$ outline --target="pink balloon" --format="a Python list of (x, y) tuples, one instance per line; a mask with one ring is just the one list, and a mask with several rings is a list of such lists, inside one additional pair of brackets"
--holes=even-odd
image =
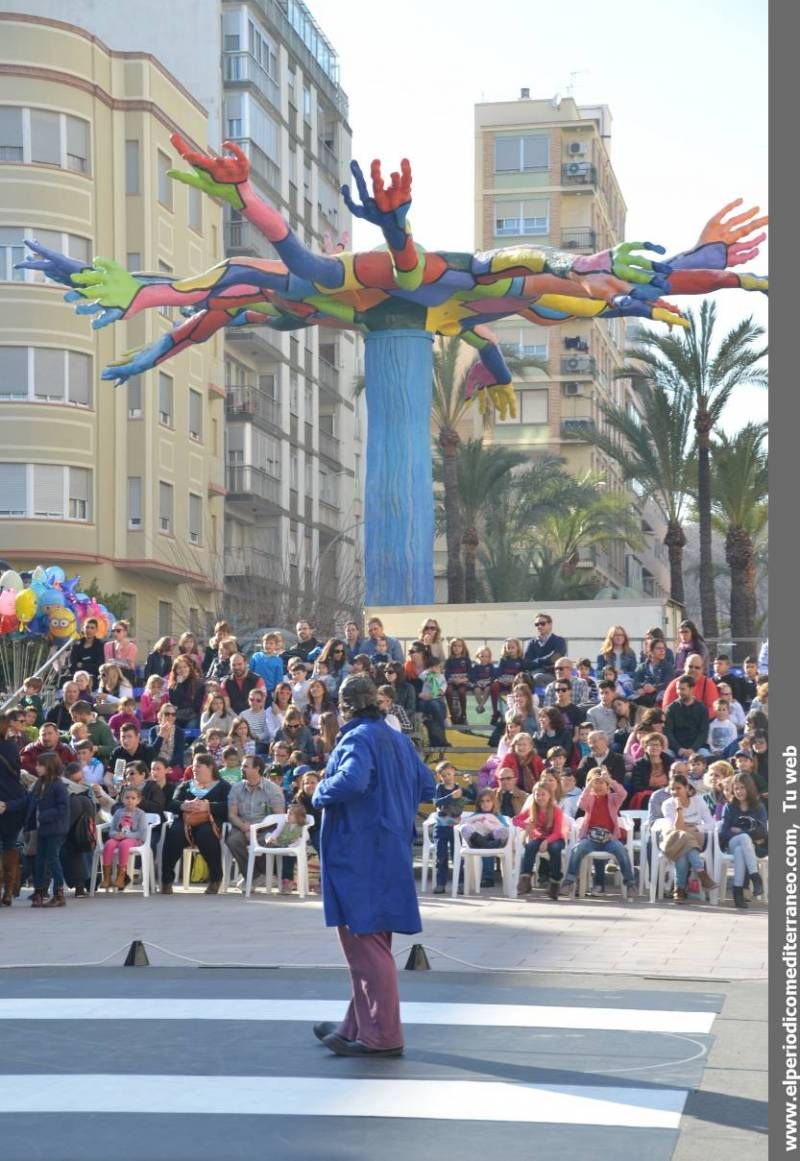
[(15, 616), (17, 594), (14, 590), (9, 589), (0, 593), (0, 616)]

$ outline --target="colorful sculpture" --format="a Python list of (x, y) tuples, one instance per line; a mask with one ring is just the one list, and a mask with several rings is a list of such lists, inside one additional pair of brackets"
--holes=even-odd
[(98, 258), (90, 268), (36, 244), (22, 266), (37, 269), (72, 289), (65, 297), (98, 328), (132, 317), (143, 309), (178, 305), (188, 317), (151, 346), (127, 354), (104, 370), (101, 376), (118, 384), (153, 367), (226, 326), (264, 325), (275, 330), (295, 330), (315, 325), (356, 329), (365, 334), (365, 374), (368, 417), (365, 541), (368, 604), (429, 604), (433, 599), (433, 514), (429, 422), (432, 378), (432, 342), (434, 335), (459, 336), (479, 352), (467, 378), (466, 392), (504, 416), (516, 414), (511, 376), (488, 324), (511, 314), (545, 327), (573, 318), (639, 317), (686, 326), (679, 310), (661, 294), (703, 294), (726, 288), (767, 291), (766, 278), (729, 269), (755, 257), (766, 234), (752, 234), (768, 221), (753, 209), (722, 221), (742, 200), (732, 202), (708, 221), (693, 249), (661, 262), (646, 255), (665, 251), (652, 243), (625, 243), (589, 257), (528, 244), (478, 253), (427, 252), (414, 241), (407, 216), (411, 205), (411, 167), (405, 159), (386, 188), (378, 160), (371, 163), (372, 197), (357, 162), (351, 164), (359, 202), (345, 185), (340, 192), (351, 213), (381, 228), (387, 249), (317, 254), (304, 247), (278, 212), (261, 200), (249, 181), (249, 159), (237, 145), (225, 142), (226, 157), (195, 152), (176, 134), (171, 141), (193, 171), (170, 171), (171, 177), (232, 205), (274, 246), (280, 260), (232, 256), (200, 276), (184, 279), (131, 273), (112, 260)]

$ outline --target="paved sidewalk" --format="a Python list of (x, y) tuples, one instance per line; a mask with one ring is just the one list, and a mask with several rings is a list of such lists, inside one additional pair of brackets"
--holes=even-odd
[[(516, 901), (485, 891), (480, 898), (421, 897), (424, 931), (420, 937), (396, 936), (396, 949), (422, 941), (436, 971), (470, 968), (526, 969), (713, 980), (763, 980), (767, 977), (767, 910), (754, 904), (742, 914), (730, 906), (621, 903), (612, 895), (603, 900)], [(68, 902), (66, 909), (33, 911), (23, 897), (10, 909), (0, 909), (0, 965), (70, 965), (108, 960), (118, 964), (133, 938), (145, 941), (152, 964), (166, 966), (198, 961), (209, 964), (342, 966), (335, 935), (324, 927), (320, 899), (260, 895), (247, 900), (234, 890), (221, 897), (205, 897), (200, 889), (144, 899), (138, 891)]]

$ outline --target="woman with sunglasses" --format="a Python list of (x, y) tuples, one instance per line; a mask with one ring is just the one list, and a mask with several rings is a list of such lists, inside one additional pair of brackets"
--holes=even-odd
[(160, 759), (168, 767), (168, 781), (174, 781), (173, 772), (183, 771), (185, 764), (185, 735), (183, 730), (177, 723), (177, 712), (173, 704), (167, 703), (161, 706), (156, 724), (145, 738), (145, 742), (151, 747), (151, 760)]
[(104, 656), (106, 662), (116, 664), (126, 679), (132, 684), (135, 682), (135, 671), (138, 654), (138, 644), (129, 636), (130, 626), (127, 620), (122, 619), (114, 623), (111, 640), (107, 641), (104, 646)]
[(404, 710), (409, 719), (413, 721), (414, 715), (417, 711), (417, 695), (413, 684), (407, 680), (403, 665), (399, 662), (389, 662), (384, 668), (384, 683), (393, 687), (395, 698), (395, 704)]
[(434, 618), (427, 618), (423, 623), (420, 629), (419, 638), (427, 647), (431, 657), (435, 657), (444, 663), (446, 656), (440, 625)]
[(330, 638), (323, 647), (316, 662), (327, 666), (327, 676), (333, 679), (335, 688), (334, 695), (338, 694), (338, 689), (345, 677), (349, 674), (350, 670), (345, 642), (337, 638)]

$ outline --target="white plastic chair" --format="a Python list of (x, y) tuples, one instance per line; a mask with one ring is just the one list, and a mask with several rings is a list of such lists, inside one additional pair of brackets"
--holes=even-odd
[(258, 834), (266, 828), (275, 826), (286, 818), (285, 814), (268, 816), (260, 822), (251, 825), (245, 893), (247, 898), (251, 895), (253, 884), (255, 862), (256, 858), (263, 855), (266, 859), (265, 874), (267, 895), (271, 894), (273, 873), (278, 870), (277, 859), (286, 857), (295, 858), (297, 862), (298, 894), (303, 899), (308, 893), (308, 834), (314, 823), (313, 817), (308, 816), (301, 836), (295, 843), (287, 847), (268, 846), (258, 841)]
[(643, 894), (649, 884), (647, 849), (647, 843), (649, 832), (649, 812), (645, 810), (622, 810), (619, 817), (626, 825), (630, 838), (628, 845), (632, 865), (636, 871), (634, 859), (635, 853), (639, 852), (638, 881), (639, 896)]
[(487, 857), (500, 860), (504, 892), (509, 898), (514, 894), (516, 886), (516, 852), (517, 842), (514, 832), (517, 828), (509, 826), (505, 844), (498, 848), (472, 848), (462, 840), (462, 824), (456, 824), (454, 828), (454, 844), (452, 886), (452, 897), (457, 896), (462, 863), (464, 868), (463, 878), (465, 895), (480, 893), (481, 864), (480, 860)]
[[(727, 890), (727, 882), (728, 870), (734, 867), (733, 855), (722, 851), (719, 840), (719, 822), (717, 822), (713, 834), (714, 849), (713, 866), (713, 876), (718, 884), (717, 901), (720, 905), (725, 901)], [(763, 884), (763, 903), (768, 904), (769, 864), (769, 859), (767, 855), (757, 861), (758, 871), (762, 878)]]
[(428, 889), (428, 878), (433, 882), (435, 877), (436, 847), (431, 834), (436, 823), (436, 815), (433, 811), (424, 821), (422, 828), (423, 840), (421, 858), (421, 876), (420, 891), (424, 894)]
[(90, 885), (89, 892), (91, 897), (96, 894), (97, 879), (98, 873), (102, 864), (102, 855), (104, 844), (104, 839), (103, 832), (107, 830), (110, 824), (109, 822), (102, 822), (98, 819), (96, 822), (96, 844), (92, 856), (90, 876)]
[(235, 884), (238, 873), (238, 865), (230, 849), (227, 844), (226, 839), (232, 828), (231, 822), (225, 822), (222, 827), (221, 832), (222, 867), (222, 884), (220, 889), (220, 893), (226, 893), (229, 887)]
[[(577, 840), (577, 821), (569, 815), (565, 814), (563, 816), (567, 831), (562, 859), (562, 875), (565, 874), (571, 852)], [(515, 882), (518, 882), (526, 840), (525, 831), (521, 828), (516, 828), (517, 856), (515, 876)], [(542, 852), (540, 848), (535, 858), (532, 873), (534, 880), (538, 873), (539, 865), (542, 858), (547, 856), (547, 851)]]
[[(659, 844), (659, 840), (664, 831), (672, 825), (669, 820), (663, 818), (655, 821), (650, 828), (649, 835), (651, 839), (649, 885), (651, 903), (663, 899), (669, 886), (674, 880), (674, 863), (665, 856)], [(714, 872), (714, 853), (715, 845), (713, 833), (708, 835), (706, 845), (701, 854), (707, 870)], [(712, 900), (717, 891), (712, 891), (708, 893)]]
[[(579, 870), (575, 888), (576, 897), (589, 895), (590, 889), (590, 878), (593, 867), (593, 863), (597, 860), (607, 863), (615, 857), (611, 851), (592, 851), (584, 857)], [(626, 840), (625, 845), (632, 868), (634, 863), (633, 826), (629, 824), (626, 828)], [(576, 833), (576, 842), (579, 841)]]
[[(133, 881), (136, 859), (139, 859), (141, 871), (143, 897), (149, 897), (150, 891), (156, 889), (155, 868), (150, 842), (153, 830), (160, 824), (159, 814), (148, 813), (146, 817), (148, 822), (147, 835), (144, 843), (132, 848), (129, 852), (126, 867), (126, 873)], [(102, 853), (105, 842), (102, 832), (108, 829), (110, 823), (102, 823), (97, 828), (97, 843), (93, 853), (90, 882), (90, 895), (96, 894), (97, 873), (102, 863)]]

